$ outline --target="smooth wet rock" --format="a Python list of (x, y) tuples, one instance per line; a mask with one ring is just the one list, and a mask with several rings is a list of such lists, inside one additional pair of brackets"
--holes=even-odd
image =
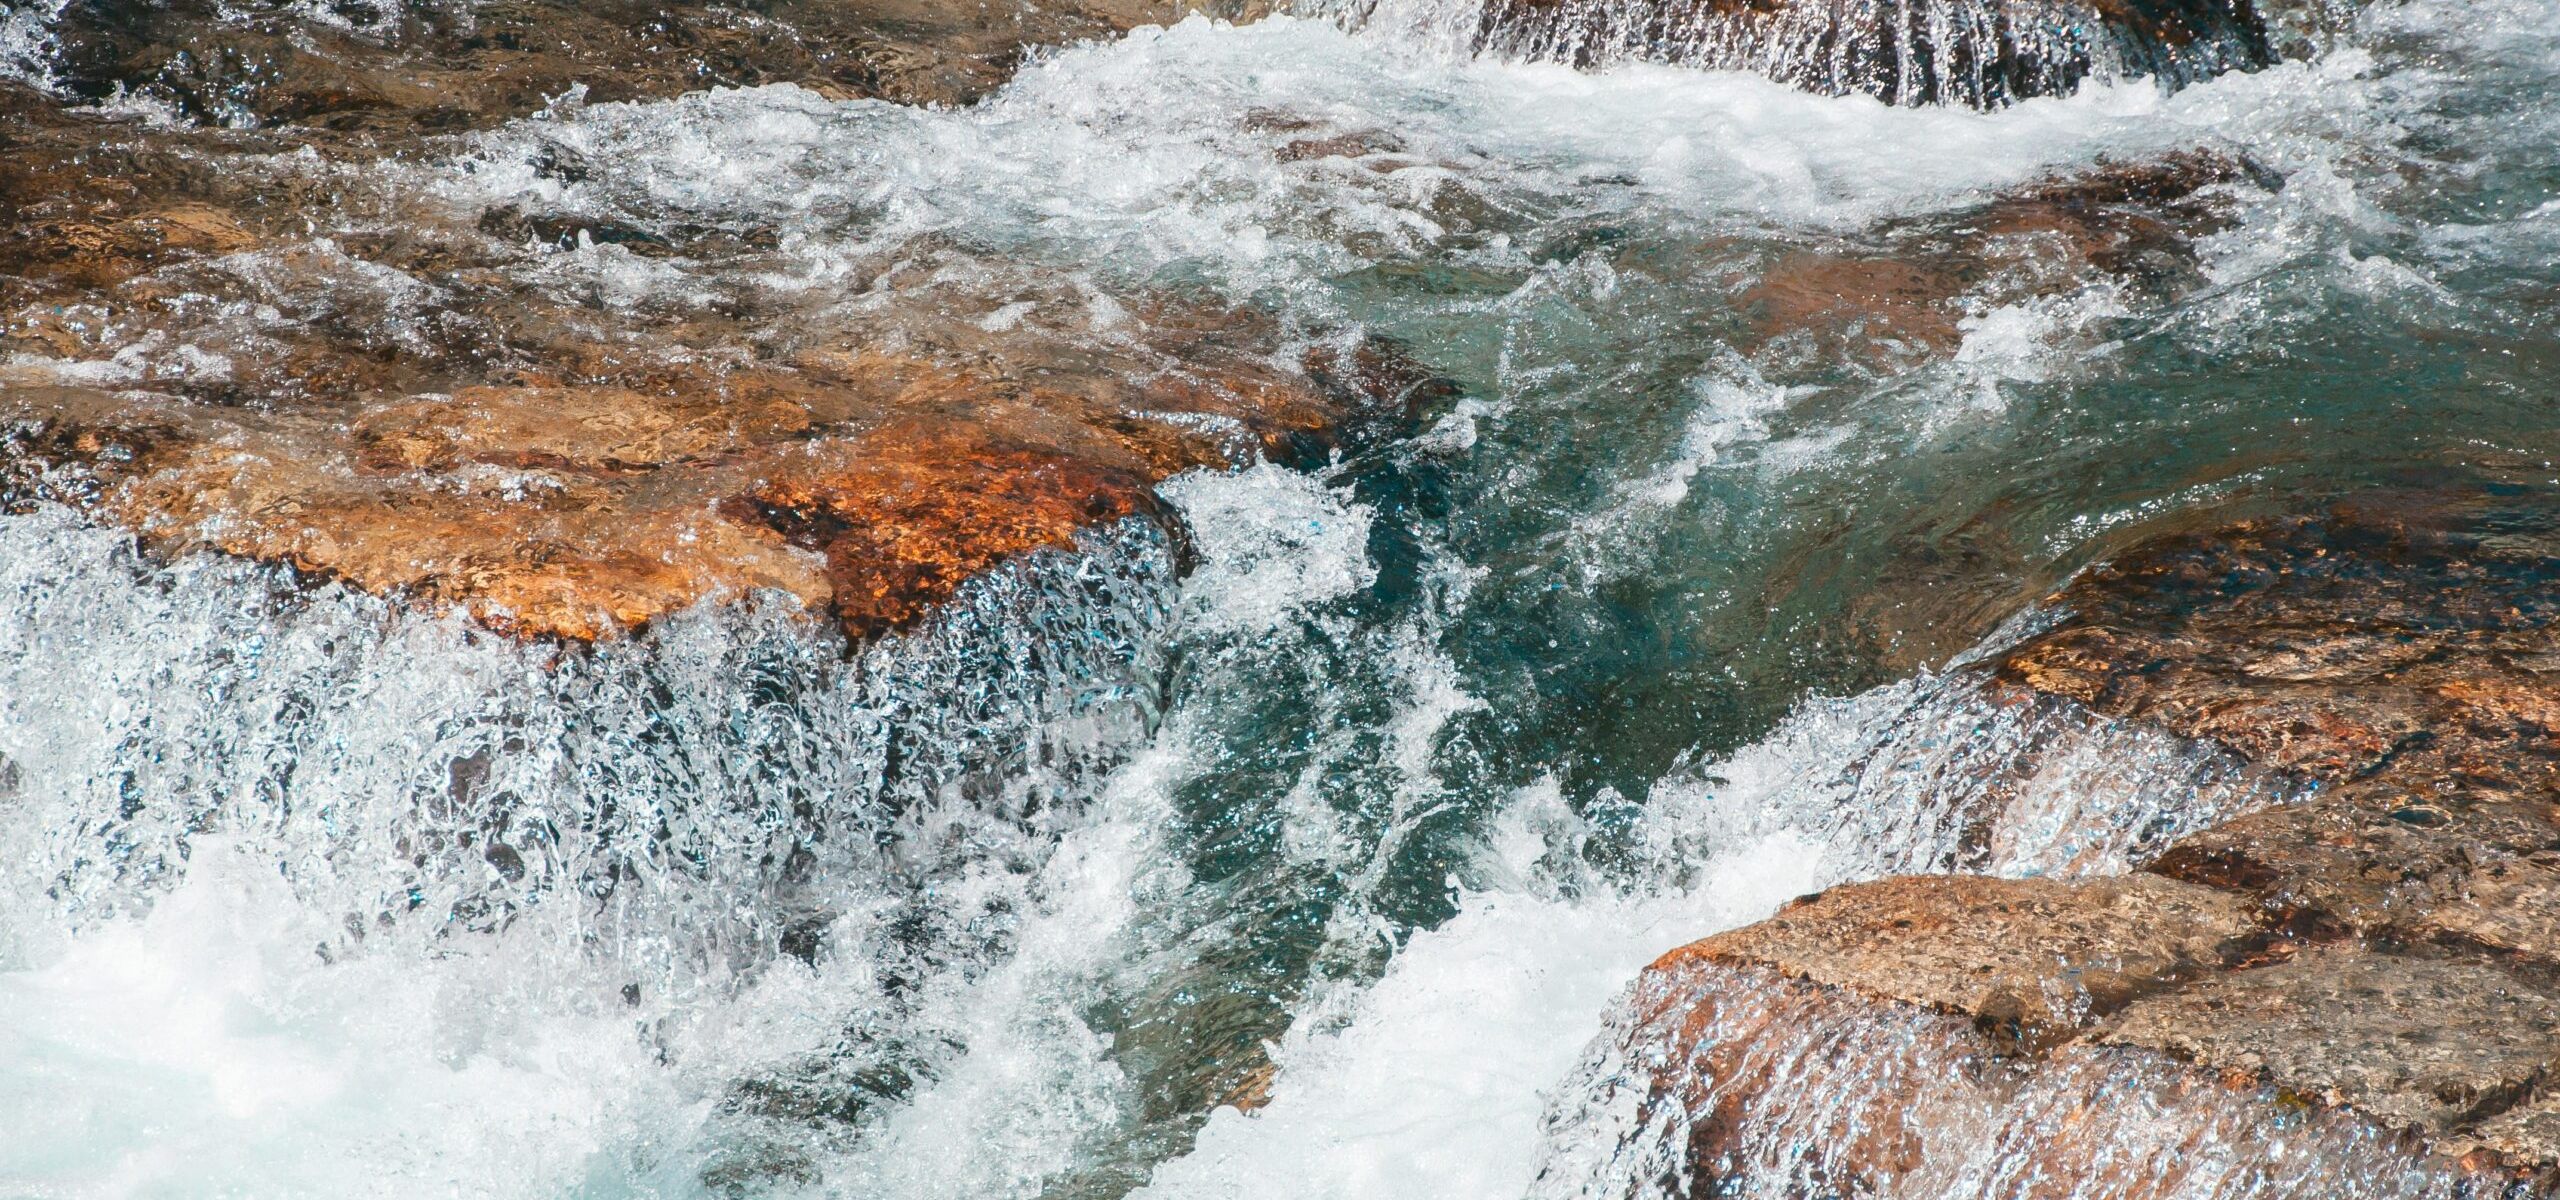
[(809, 355), (796, 370), (739, 371), (696, 379), (693, 391), (552, 382), (239, 410), (66, 387), (0, 387), (0, 402), (18, 430), (12, 444), (25, 494), (71, 501), (171, 554), (208, 549), (274, 562), (371, 592), (460, 607), (490, 626), (525, 635), (590, 639), (633, 629), (698, 603), (774, 590), (833, 614), (854, 637), (866, 637), (915, 620), (975, 576), (1020, 553), (1073, 547), (1078, 533), (1135, 517), (1168, 521), (1152, 490), (1166, 475), (1323, 439), (1354, 423), (1354, 396), (1252, 356), (1188, 346), (1179, 367), (1150, 380), (1036, 371), (1069, 365), (1038, 338), (1022, 337), (1007, 360), (969, 362), (869, 351)]
[(2478, 1125), (2465, 1139), (2448, 1139), (2450, 1149), (2466, 1149), (2475, 1154), (2483, 1151), (2496, 1156), (2499, 1163), (2525, 1165), (2560, 1163), (2560, 1094), (2545, 1094), (2532, 1102), (2523, 1104)]
[(578, 94), (596, 102), (659, 99), (712, 87), (792, 83), (838, 98), (873, 97), (904, 103), (964, 104), (996, 88), (1037, 47), (1117, 36), (1138, 25), (1167, 23), (1196, 8), (1242, 16), (1249, 4), (1193, 5), (1171, 0), (1076, 0), (947, 4), (924, 0), (794, 0), (751, 6), (618, 0), (490, 0), (465, 6), (413, 5), (310, 7), (178, 0), (153, 4), (76, 0), (53, 22), (59, 87), (90, 100), (121, 96), (157, 104), (195, 121), (231, 125), (314, 124), (346, 129), (448, 130), (492, 125)]
[(2453, 942), (2560, 966), (2560, 802), (2549, 796), (2515, 797), (2419, 793), (2385, 783), (2332, 788), (2299, 804), (2241, 817), (2172, 845), (2151, 870), (2256, 897), (2276, 920), (2308, 930), (2415, 941)]
[(1986, 109), (2037, 96), (2066, 94), (2090, 79), (2148, 77), (2172, 87), (2276, 61), (2265, 24), (2247, 0), (1660, 0), (1495, 0), (1484, 8), (1479, 40), (1486, 47), (1515, 56), (1566, 61), (1587, 67), (1640, 59), (1708, 69), (1751, 71), (1823, 95), (1862, 94), (1896, 104), (1953, 103)]
[[(2124, 910), (2123, 897), (2153, 894), (2140, 882), (1898, 879), (1840, 889), (1665, 957), (1638, 990), (1640, 1020), (1694, 1001), (1724, 1012), (1738, 972), (1765, 972), (1828, 992), (1822, 1023), (1903, 1030), (1916, 1010), (1952, 1018), (1972, 1032), (1935, 1050), (1950, 1074), (1980, 1055), (1999, 1058), (1979, 1105), (1891, 1095), (1893, 1137), (1873, 1133), (1823, 1166), (1824, 1179), (1852, 1182), (1914, 1178), (1910, 1147), (1963, 1138), (1947, 1126), (2040, 1095), (2073, 1110), (2189, 1073), (2269, 1131), (2285, 1128), (2303, 1108), (2369, 1131), (2356, 1145), (2404, 1145), (2490, 1194), (2538, 1194), (2560, 1165), (2560, 722), (2552, 705), (2554, 580), (2560, 573), (2560, 510), (2536, 492), (2380, 493), (2316, 516), (2185, 519), (2079, 576), (2049, 599), (2058, 619), (1977, 670), (2014, 704), (2056, 705), (2198, 741), (2298, 786), (2266, 790), (2265, 803), (2170, 844), (2143, 874), (2178, 881), (2179, 911)], [(1751, 1091), (1802, 1083), (1665, 1034), (1653, 1052), (1736, 1073), (1695, 1137), (1720, 1149), (1820, 1135), (1821, 1114)], [(2075, 1161), (2081, 1146), (2068, 1123), (2023, 1133), (2008, 1153), (2046, 1164)], [(2090, 1195), (2177, 1194), (2120, 1162), (2074, 1184)], [(1781, 1017), (1721, 1032), (1782, 1041), (1794, 1035)], [(1737, 1132), (1740, 1112), (1778, 1125)], [(1676, 1075), (1664, 1088), (1710, 1087)]]
[(1674, 951), (1648, 969), (1657, 976), (1689, 970), (1701, 963), (1759, 965), (1799, 979), (1967, 1017), (2002, 1045), (2050, 1045), (2100, 1016), (2181, 979), (2216, 970), (2244, 954), (2260, 927), (2252, 904), (2219, 891), (2144, 875), (2081, 884), (1962, 876), (1902, 877), (1842, 887), (1797, 902), (1767, 921)]
[(2229, 226), (2241, 190), (2281, 187), (2281, 180), (2239, 155), (2197, 150), (2132, 162), (2103, 162), (2089, 170), (2012, 189), (1979, 205), (1936, 216), (1891, 221), (1856, 237), (1779, 252), (1735, 298), (1752, 331), (1748, 348), (1827, 363), (1840, 361), (1894, 371), (1952, 355), (1961, 347), (1969, 319), (1997, 309), (2102, 290), (2167, 300), (2204, 285), (2196, 240)]
[(1611, 1152), (1596, 1179), (1589, 1158), (1557, 1158), (1533, 1194), (1637, 1197), (1828, 1196), (1921, 1200), (1950, 1197), (2152, 1200), (2229, 1195), (2329, 1195), (2344, 1181), (2405, 1180), (2442, 1189), (2428, 1194), (2526, 1197), (2513, 1174), (2464, 1137), (2467, 1162), (2420, 1162), (2397, 1136), (2354, 1113), (2278, 1093), (2230, 1073), (2202, 1070), (2159, 1053), (2068, 1041), (2029, 1059), (2004, 1052), (1967, 1017), (1789, 978), (1755, 965), (1698, 962), (1685, 972), (1647, 975), (1634, 989), (1631, 1014), (1582, 1083), (1593, 1093), (1565, 1096), (1549, 1116), (1607, 1130)]
[(2328, 782), (2382, 779), (2425, 794), (2536, 794), (2560, 782), (2560, 547), (2548, 519), (2382, 498), (2325, 515), (2256, 521), (2162, 539), (2085, 574), (2050, 601), (2072, 616), (2001, 659), (2001, 677), (2038, 691), (2072, 698), (2110, 716), (2147, 721)]
[(2314, 946), (2270, 965), (2218, 975), (2133, 1002), (2096, 1037), (2097, 1044), (2155, 1050), (2212, 1071), (2238, 1073), (2324, 1104), (2343, 1106), (2388, 1124), (2436, 1135), (2451, 1133), (2511, 1107), (2560, 1064), (2560, 997), (2485, 963), (2382, 953), (2351, 945)]

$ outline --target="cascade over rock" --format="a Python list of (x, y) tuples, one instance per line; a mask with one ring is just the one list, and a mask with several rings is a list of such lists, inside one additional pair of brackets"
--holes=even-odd
[(1512, 56), (1564, 61), (1587, 67), (1623, 61), (1650, 61), (1710, 69), (1749, 71), (1823, 94), (1864, 94), (1895, 104), (1958, 104), (1987, 109), (2031, 97), (2069, 93), (2086, 80), (2148, 77), (2174, 88), (2228, 71), (2260, 68), (2275, 61), (2265, 24), (2247, 0), (1488, 0), (1479, 39), (1486, 48)]
[[(377, 135), (293, 128), (235, 132), (147, 126), (68, 112), (19, 92), (1, 129), (0, 411), (11, 502), (64, 501), (168, 554), (214, 549), (378, 593), (464, 609), (488, 626), (523, 635), (590, 639), (631, 630), (705, 600), (773, 590), (836, 616), (857, 639), (909, 622), (996, 563), (1132, 517), (1170, 523), (1152, 487), (1183, 470), (1313, 457), (1399, 429), (1436, 385), (1385, 341), (1328, 337), (1210, 297), (1157, 290), (1110, 295), (1058, 271), (941, 243), (848, 258), (846, 290), (773, 287), (775, 229), (729, 222), (639, 224), (413, 187)], [(675, 305), (617, 300), (546, 277), (545, 266), (584, 253), (610, 271), (695, 270), (723, 297)], [(545, 147), (544, 179), (583, 179), (586, 168)], [(404, 56), (423, 104), (434, 83)], [(865, 280), (913, 285), (865, 296)]]
[[(2518, 1195), (2560, 1178), (2560, 787), (2552, 582), (2560, 573), (2560, 519), (2536, 499), (2382, 495), (2317, 516), (2258, 518), (2155, 537), (2080, 577), (2048, 600), (2061, 619), (1979, 670), (2022, 703), (2066, 702), (2210, 743), (2307, 783), (2307, 798), (2235, 817), (2171, 845), (2141, 875), (2076, 882), (1913, 876), (1839, 888), (1800, 900), (1769, 921), (1705, 940), (1657, 960), (1634, 993), (1625, 1045), (1655, 1072), (1647, 1113), (1690, 1196), (1749, 1194), (1781, 1171), (1772, 1146), (1856, 1129), (1791, 1169), (1826, 1188), (1893, 1196), (1933, 1194), (1950, 1162), (1979, 1160), (1947, 1140), (1989, 1135), (2010, 1161), (2038, 1164), (2083, 1198), (2249, 1193), (2192, 1165), (2087, 1159), (2131, 1103), (2230, 1126), (2214, 1136), (2263, 1180), (2305, 1105), (2333, 1162), (2399, 1137)], [(1776, 1054), (1821, 1030), (1918, 1057), (1864, 1085)], [(2044, 1195), (2019, 1178), (1968, 1195)], [(1933, 1070), (1959, 1081), (1944, 1095), (1916, 1094)], [(1859, 1093), (1819, 1104), (1794, 1098), (1827, 1087)], [(2031, 1114), (1984, 1127), (1997, 1110)]]

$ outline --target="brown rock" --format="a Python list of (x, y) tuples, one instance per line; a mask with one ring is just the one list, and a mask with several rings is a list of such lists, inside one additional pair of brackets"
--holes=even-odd
[[(1648, 973), (1633, 1016), (1666, 1074), (1654, 1085), (1691, 1105), (1691, 1160), (1701, 1180), (1792, 1167), (1771, 1147), (1825, 1145), (1808, 1180), (1841, 1192), (1939, 1194), (1928, 1166), (1983, 1136), (2083, 1195), (2180, 1195), (2175, 1180), (2120, 1156), (2088, 1154), (2088, 1136), (2128, 1095), (2165, 1096), (2242, 1124), (2216, 1144), (2254, 1146), (2305, 1109), (2340, 1132), (2331, 1154), (2432, 1152), (2434, 1170), (2486, 1172), (2463, 1186), (2525, 1194), (2560, 1169), (2560, 986), (2560, 747), (2552, 736), (2553, 589), (2560, 567), (2560, 515), (2537, 497), (2386, 495), (2318, 517), (2246, 520), (2155, 536), (2054, 595), (2062, 619), (1985, 668), (2023, 702), (2066, 705), (2196, 738), (2305, 783), (2300, 801), (2241, 815), (2175, 843), (2148, 871), (2184, 885), (2164, 894), (2124, 880), (2024, 883), (1912, 878), (1834, 890), (1760, 924), (1672, 953)], [(1807, 1035), (1796, 1020), (1889, 1047), (1931, 1045), (1931, 1059), (1873, 1094), (1815, 1107), (1798, 1103)], [(1737, 977), (1772, 971), (1796, 992), (1751, 991), (1758, 1018), (1733, 1012)], [(1930, 1034), (1911, 1024), (1918, 1010), (1958, 1024)], [(2032, 1112), (1986, 1131), (1983, 1112)], [(1769, 1040), (1777, 1049), (1708, 1044), (1731, 1037)], [(2222, 1101), (2173, 1082), (2221, 1086)], [(2128, 904), (2156, 893), (2176, 906)]]
[(1859, 258), (1806, 249), (1779, 258), (1738, 299), (1753, 312), (1763, 336), (1800, 331), (1816, 331), (1828, 343), (1883, 343), (1875, 348), (1894, 359), (1906, 360), (1951, 354), (1962, 341), (1959, 322), (1965, 279), (1948, 265), (1883, 258)]
[(2532, 1165), (2560, 1163), (2560, 1093), (2554, 1093), (2546, 1080), (2543, 1096), (2534, 1102), (2520, 1106), (2480, 1124), (2467, 1139), (2448, 1139), (2457, 1148), (2467, 1141), (2472, 1152), (2483, 1151), (2496, 1155), (2500, 1164)]
[(2560, 871), (2560, 806), (2550, 797), (2414, 793), (2386, 782), (2333, 789), (2300, 804), (2240, 817), (2172, 846), (2151, 869), (2174, 877), (2226, 888), (2259, 898), (2277, 919), (2308, 929), (2405, 940), (2453, 941), (2560, 965)]
[(2321, 946), (2268, 966), (2218, 975), (2180, 989), (2135, 1001), (2095, 1038), (2099, 1044), (2156, 1050), (2216, 1072), (2236, 1072), (2326, 1104), (2349, 1107), (2394, 1126), (2443, 1135), (2512, 1105), (2560, 1061), (2560, 999), (2487, 964), (2376, 953), (2356, 946)]
[[(910, 4), (787, 5), (765, 18), (722, 9), (690, 24), (636, 8), (507, 0), (465, 31), (417, 9), (395, 29), (307, 29), (291, 14), (216, 17), (206, 6), (77, 6), (65, 16), (75, 62), (190, 45), (189, 70), (249, 72), (189, 101), (307, 125), (246, 130), (168, 128), (83, 114), (15, 95), (0, 118), (0, 477), (8, 504), (66, 501), (170, 554), (218, 550), (471, 616), (522, 636), (609, 637), (703, 602), (778, 591), (864, 637), (916, 618), (984, 569), (1129, 517), (1169, 522), (1152, 491), (1168, 475), (1265, 456), (1297, 463), (1392, 436), (1445, 387), (1384, 341), (1323, 338), (1202, 295), (1118, 288), (923, 240), (840, 262), (841, 286), (772, 287), (782, 233), (744, 221), (693, 224), (534, 211), (523, 200), (455, 201), (415, 182), (448, 148), (413, 134), (523, 110), (511, 70), (600, 71), (649, 38), (685, 40), (688, 55), (740, 54), (740, 70), (810, 51), (809, 30), (885, 22), (967, 58), (980, 46), (1118, 27), (1097, 14), (1173, 7), (1105, 0), (1029, 12)], [(573, 277), (645, 259), (678, 283), (632, 298), (608, 298)], [(680, 54), (621, 81), (640, 95), (736, 77), (693, 77)], [(271, 58), (230, 58), (235, 36), (279, 38)]]
[[(2416, 931), (2439, 940), (2463, 942), (2560, 966), (2560, 855), (2546, 847), (2527, 860), (2497, 859), (2475, 867), (2465, 875), (2464, 894), (2435, 907), (2423, 917)], [(2545, 826), (2560, 833), (2560, 820), (2550, 820)], [(2555, 811), (2546, 807), (2544, 817), (2553, 817)]]
[(1266, 1061), (1247, 1070), (1211, 1107), (1231, 1107), (1248, 1114), (1257, 1112), (1269, 1105), (1276, 1081), (1277, 1065)]
[(99, 100), (118, 92), (160, 102), (198, 121), (236, 125), (302, 124), (429, 131), (485, 126), (532, 113), (579, 87), (594, 101), (657, 99), (710, 87), (794, 83), (835, 98), (876, 97), (904, 103), (966, 104), (1002, 84), (1033, 47), (1115, 36), (1141, 24), (1170, 22), (1197, 8), (1238, 16), (1252, 6), (1155, 0), (1078, 0), (949, 5), (928, 0), (789, 0), (751, 7), (628, 0), (490, 0), (453, 12), (434, 6), (392, 6), (378, 16), (361, 9), (336, 9), (337, 20), (319, 20), (293, 8), (249, 9), (195, 0), (146, 5), (77, 0), (53, 24), (61, 48), (55, 73), (73, 94)]
[[(834, 613), (853, 636), (866, 637), (915, 619), (975, 575), (1019, 553), (1072, 546), (1076, 532), (1139, 515), (1165, 521), (1151, 489), (1165, 475), (1316, 437), (1351, 423), (1352, 405), (1307, 377), (1192, 348), (1199, 361), (1143, 386), (1109, 375), (1071, 389), (1072, 373), (1029, 387), (1000, 372), (869, 352), (815, 356), (801, 372), (739, 372), (675, 394), (608, 385), (481, 386), (432, 397), (396, 396), (318, 411), (213, 409), (64, 388), (0, 388), (0, 402), (29, 431), (17, 440), (21, 470), (71, 470), (29, 487), (82, 505), (172, 553), (207, 548), (283, 564), (368, 591), (453, 605), (511, 633), (588, 639), (634, 628), (702, 601), (775, 589)], [(1178, 422), (1208, 416), (1247, 436), (1235, 447)], [(1009, 368), (1037, 368), (1044, 344), (1024, 338)]]
[(1759, 343), (1808, 338), (1811, 355), (1900, 369), (1955, 352), (1963, 339), (1961, 320), (1975, 312), (2073, 293), (2100, 283), (2164, 296), (2183, 293), (2202, 283), (2193, 240), (2226, 226), (2230, 216), (2222, 189), (2237, 183), (2276, 184), (2262, 170), (2236, 156), (2193, 150), (2136, 163), (2104, 162), (2088, 172), (2020, 187), (1973, 208), (1938, 217), (1890, 222), (1855, 242), (1798, 249), (1778, 255), (1735, 297)]
[(2560, 650), (2559, 554), (2548, 540), (2478, 531), (2530, 516), (2385, 501), (2320, 517), (2253, 521), (2210, 532), (2168, 536), (2084, 575), (2050, 601), (2072, 617), (2002, 658), (2001, 677), (2036, 690), (2069, 697), (2109, 715), (2153, 722), (2181, 735), (2217, 741), (2246, 756), (2334, 782), (2383, 777), (2411, 791), (2541, 792), (2560, 784), (2560, 740), (2544, 722), (2560, 699), (2560, 676), (2537, 668)]
[(2397, 1140), (2350, 1111), (2327, 1109), (2152, 1052), (2069, 1042), (2027, 1061), (2003, 1056), (1965, 1018), (1781, 977), (1763, 968), (1694, 961), (1681, 973), (1648, 975), (1635, 990), (1633, 1018), (1591, 1082), (1599, 1092), (1579, 1111), (1570, 1096), (1555, 1120), (1590, 1114), (1616, 1150), (1595, 1179), (1588, 1159), (1554, 1163), (1556, 1190), (1591, 1195), (1969, 1197), (2153, 1200), (2214, 1195), (2362, 1195), (2368, 1181), (2432, 1184), (2453, 1195), (2502, 1195), (2512, 1179), (2465, 1137), (2477, 1174), (2450, 1160), (2422, 1164)]
[(1796, 902), (1772, 919), (1674, 951), (1648, 969), (1654, 974), (1678, 973), (1700, 963), (1760, 965), (1792, 977), (1971, 1018), (2002, 1046), (2046, 1046), (2067, 1037), (2093, 1019), (2180, 979), (2216, 969), (2242, 954), (2259, 927), (2251, 905), (2218, 891), (2143, 875), (2085, 883), (1944, 876), (1899, 878), (1839, 888)]
[(1034, 550), (1068, 547), (1076, 531), (1155, 511), (1148, 474), (941, 427), (919, 424), (876, 431), (858, 441), (787, 459), (753, 490), (726, 503), (724, 510), (743, 523), (760, 523), (825, 556), (831, 608), (850, 634), (863, 638), (908, 622), (1001, 559)]

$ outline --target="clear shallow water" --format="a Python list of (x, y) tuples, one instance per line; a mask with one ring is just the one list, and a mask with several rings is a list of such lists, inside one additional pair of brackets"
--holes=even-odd
[[(1054, 55), (980, 107), (925, 113), (777, 88), (557, 112), (392, 168), (374, 185), (459, 205), (530, 201), (604, 221), (734, 227), (775, 247), (744, 262), (648, 259), (595, 243), (544, 258), (549, 285), (640, 309), (782, 295), (840, 317), (881, 255), (944, 241), (1126, 285), (1197, 283), (1319, 327), (1355, 322), (1403, 338), (1466, 390), (1418, 439), (1309, 477), (1269, 469), (1175, 483), (1200, 561), (1178, 584), (1144, 538), (991, 582), (950, 624), (838, 666), (834, 648), (781, 622), (704, 614), (609, 655), (562, 663), (333, 593), (298, 601), (236, 567), (139, 565), (117, 540), (39, 513), (2, 528), (0, 750), (9, 760), (0, 943), (0, 1193), (230, 1195), (1471, 1196), (1517, 1193), (1603, 1136), (1571, 1119), (1575, 1070), (1644, 961), (1828, 883), (1906, 869), (2094, 872), (2268, 792), (2228, 767), (2118, 729), (2032, 729), (1913, 664), (1993, 636), (1992, 621), (2138, 524), (2202, 505), (2292, 507), (2376, 485), (2552, 485), (2560, 238), (2560, 9), (2521, 3), (2380, 8), (2330, 57), (2164, 95), (2135, 83), (1987, 115), (1808, 97), (1750, 78), (1637, 67), (1595, 75), (1454, 56), (1416, 8), (1233, 28), (1203, 21)], [(2105, 282), (1971, 315), (1952, 356), (1911, 366), (1831, 360), (1753, 344), (1730, 319), (1738, 288), (1775, 248), (1860, 242), (1885, 220), (1943, 217), (2042, 176), (2194, 146), (2242, 149), (2286, 182), (2232, 190), (2239, 224), (2203, 243), (2203, 287), (2172, 303)], [(1975, 813), (1955, 785), (2055, 737), (2031, 784)], [(1207, 1111), (1269, 1058), (1280, 1067), (1262, 1112)], [(1297, 139), (1385, 134), (1363, 157), (1284, 155)], [(166, 343), (95, 371), (197, 369)], [(1030, 643), (1091, 649), (1029, 661)]]

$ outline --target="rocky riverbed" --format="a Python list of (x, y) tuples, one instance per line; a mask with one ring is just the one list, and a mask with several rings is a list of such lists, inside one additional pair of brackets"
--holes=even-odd
[(2549, 1), (2371, 6), (2228, 0), (1305, 0), (1297, 5), (1125, 3), (0, 0), (0, 1131), (0, 1191), (43, 1195), (2064, 1197), (2541, 1196), (2560, 1182), (2560, 490), (2553, 481), (2559, 48)]

